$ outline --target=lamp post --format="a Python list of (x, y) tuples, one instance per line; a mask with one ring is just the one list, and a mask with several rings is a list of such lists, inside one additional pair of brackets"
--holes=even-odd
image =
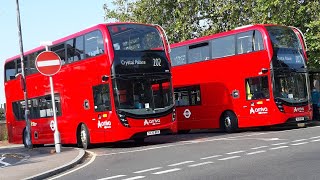
[(25, 143), (25, 145), (28, 147), (26, 148), (32, 149), (32, 145), (31, 138), (30, 133), (31, 135), (31, 124), (28, 115), (28, 104), (27, 91), (25, 73), (24, 58), (23, 45), (21, 28), (20, 13), (19, 6), (19, 2), (20, 1), (16, 0), (17, 19), (18, 32), (20, 49), (21, 68), (21, 72), (23, 87), (22, 85), (23, 90), (25, 105), (25, 115), (24, 115), (26, 123), (26, 130), (24, 134), (23, 135)]

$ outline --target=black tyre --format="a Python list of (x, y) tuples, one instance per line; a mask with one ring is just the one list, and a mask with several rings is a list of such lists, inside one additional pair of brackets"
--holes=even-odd
[(179, 129), (178, 134), (187, 134), (192, 130), (180, 130)]
[(27, 143), (27, 134), (25, 129), (23, 132), (23, 143), (25, 148), (27, 148), (28, 147), (26, 141)]
[(88, 129), (86, 125), (85, 124), (81, 124), (80, 131), (78, 134), (78, 147), (83, 147), (81, 148), (86, 149), (90, 148), (91, 144), (90, 143), (90, 138)]
[(136, 138), (134, 139), (135, 143), (139, 144), (143, 144), (145, 139), (143, 138)]
[(228, 133), (232, 133), (237, 131), (238, 129), (238, 120), (236, 115), (231, 111), (226, 111), (221, 118), (221, 126), (225, 132), (226, 131)]
[[(27, 133), (26, 129), (24, 129), (23, 134), (23, 143), (25, 148), (28, 148), (27, 141), (28, 140), (27, 137)], [(30, 138), (31, 138), (31, 137), (30, 136)], [(31, 148), (32, 148), (32, 147), (31, 146)]]

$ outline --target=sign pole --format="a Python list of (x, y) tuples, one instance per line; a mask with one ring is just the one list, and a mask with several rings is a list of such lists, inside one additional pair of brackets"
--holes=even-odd
[[(60, 153), (61, 151), (61, 144), (60, 133), (58, 129), (58, 126), (56, 114), (56, 109), (54, 93), (54, 89), (52, 75), (49, 76), (49, 77), (51, 93), (52, 105), (53, 110), (54, 124), (55, 129), (54, 136), (54, 140), (56, 153)], [(46, 47), (46, 51), (49, 51), (49, 49), (48, 45), (44, 46)]]
[(55, 149), (57, 153), (60, 153), (61, 151), (61, 145), (60, 134), (58, 130), (58, 127), (56, 115), (56, 108), (55, 104), (54, 89), (52, 76), (49, 76), (51, 92), (52, 105), (53, 109), (54, 122), (55, 130), (54, 135)]
[(61, 151), (61, 144), (60, 133), (58, 129), (58, 126), (56, 114), (56, 108), (54, 92), (53, 78), (51, 77), (55, 74), (58, 73), (61, 67), (61, 60), (59, 56), (53, 52), (49, 50), (49, 46), (48, 44), (44, 44), (46, 51), (43, 52), (38, 55), (35, 61), (35, 65), (38, 71), (42, 74), (49, 77), (50, 84), (51, 98), (52, 107), (54, 122), (54, 137), (55, 149), (56, 153), (60, 153)]
[[(25, 111), (24, 116), (26, 123), (26, 128), (25, 132), (23, 136), (25, 141), (25, 146), (26, 144), (27, 148), (32, 149), (31, 132), (31, 124), (30, 120), (28, 116), (29, 115), (28, 108), (28, 104), (27, 91), (25, 73), (24, 58), (23, 45), (21, 28), (20, 13), (19, 6), (19, 2), (20, 1), (16, 0), (17, 18), (18, 31), (20, 48), (21, 69), (21, 73), (23, 86), (23, 90), (25, 105)], [(27, 137), (24, 137), (25, 136)]]

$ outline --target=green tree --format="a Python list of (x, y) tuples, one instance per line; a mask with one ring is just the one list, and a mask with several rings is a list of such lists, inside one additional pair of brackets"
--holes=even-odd
[(314, 68), (320, 68), (319, 62), (320, 60), (320, 46), (319, 42), (320, 38), (320, 2), (317, 0), (230, 0), (141, 0), (112, 0), (116, 9), (111, 9), (105, 4), (104, 6), (106, 19), (114, 19), (120, 21), (131, 21), (144, 23), (159, 24), (165, 29), (171, 43), (219, 32), (230, 30), (243, 25), (252, 24), (262, 24), (266, 23), (275, 24), (279, 24), (298, 27), (304, 33), (309, 50), (309, 67)]
[(0, 110), (0, 120), (5, 120), (5, 115), (4, 108), (1, 107)]

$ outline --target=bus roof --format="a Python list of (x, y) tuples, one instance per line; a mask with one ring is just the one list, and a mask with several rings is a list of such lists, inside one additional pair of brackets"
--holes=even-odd
[(204, 41), (211, 39), (223, 37), (228, 35), (235, 34), (240, 32), (244, 32), (250, 30), (257, 29), (264, 29), (265, 26), (280, 26), (282, 25), (270, 24), (257, 24), (253, 25), (247, 25), (236, 28), (232, 30), (218, 33), (205, 36), (194, 39), (191, 39), (176, 43), (170, 44), (171, 48), (174, 48), (182, 46), (196, 43)]
[[(72, 39), (84, 34), (92, 31), (98, 29), (105, 27), (106, 25), (110, 25), (127, 24), (141, 24), (143, 23), (127, 22), (115, 22), (111, 23), (104, 23), (96, 24), (84, 29), (66, 36), (62, 38), (52, 41), (52, 45), (55, 45), (65, 41), (69, 39)], [(37, 47), (32, 49), (24, 52), (24, 55), (26, 55), (42, 50), (46, 49), (45, 48), (44, 46), (39, 46)], [(20, 58), (20, 54), (18, 55), (16, 55), (10, 58), (6, 59), (5, 64), (8, 62), (12, 61), (16, 59)], [(145, 25), (149, 25), (147, 24), (142, 24)]]

